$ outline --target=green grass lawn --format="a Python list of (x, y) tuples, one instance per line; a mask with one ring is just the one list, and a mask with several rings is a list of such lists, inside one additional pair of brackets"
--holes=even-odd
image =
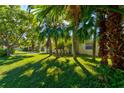
[(48, 54), (44, 54), (28, 53), (24, 52), (16, 51), (15, 55), (10, 57), (1, 57), (0, 60), (0, 87), (11, 87), (18, 88), (16, 87), (27, 88), (33, 88), (46, 87), (50, 87), (54, 88), (55, 87), (62, 87), (60, 88), (67, 87), (124, 87), (124, 72), (120, 70), (116, 69), (117, 70), (111, 69), (107, 66), (100, 66), (99, 64), (100, 58), (98, 58), (97, 57), (96, 62), (93, 62), (91, 57), (85, 55), (79, 56), (77, 61), (73, 60), (73, 58), (71, 57), (63, 57), (57, 58), (54, 56), (49, 56)]

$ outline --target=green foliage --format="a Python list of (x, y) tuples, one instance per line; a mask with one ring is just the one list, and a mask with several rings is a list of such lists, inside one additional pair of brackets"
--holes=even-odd
[(124, 83), (122, 82), (124, 82), (123, 77), (124, 79), (124, 71), (123, 70), (111, 68), (105, 65), (103, 65), (98, 68), (97, 69), (98, 73), (99, 71), (98, 79), (102, 82), (104, 83), (104, 87), (114, 87), (112, 88), (116, 87), (114, 88), (124, 87)]
[(1, 48), (0, 49), (0, 57), (8, 56), (7, 55), (6, 50)]
[(19, 6), (0, 6), (0, 26), (1, 24), (0, 29), (0, 39), (2, 40), (2, 44), (8, 48), (9, 47), (13, 48), (19, 46), (19, 45), (22, 41), (23, 38), (24, 40), (24, 34), (25, 34), (33, 28), (30, 28), (30, 24), (28, 12), (27, 14), (26, 12), (21, 10)]

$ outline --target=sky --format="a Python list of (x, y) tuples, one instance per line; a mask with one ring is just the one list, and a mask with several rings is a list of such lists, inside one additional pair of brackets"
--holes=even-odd
[(21, 9), (26, 11), (28, 6), (29, 5), (21, 5)]

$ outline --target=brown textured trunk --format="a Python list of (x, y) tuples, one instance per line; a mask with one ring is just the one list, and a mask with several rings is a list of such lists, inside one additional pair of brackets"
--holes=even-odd
[(107, 42), (108, 42), (107, 35), (106, 24), (105, 15), (103, 14), (101, 14), (101, 16), (99, 24), (100, 29), (99, 36), (100, 36), (99, 43), (99, 55), (101, 58), (101, 64), (108, 64), (108, 60), (107, 62), (108, 57), (108, 53)]
[(72, 50), (73, 58), (76, 59), (77, 57), (78, 48), (76, 47), (78, 47), (77, 44), (78, 43), (77, 40), (76, 34), (78, 26), (79, 17), (80, 13), (80, 6), (78, 5), (71, 5), (70, 7), (70, 11), (74, 20), (74, 28), (72, 36)]
[[(107, 24), (107, 29), (109, 32), (109, 40), (110, 54), (112, 62), (113, 67), (124, 69), (124, 38), (123, 40), (124, 36), (122, 29), (121, 23), (122, 19), (122, 15), (121, 14), (110, 11), (109, 12)], [(110, 6), (114, 8), (119, 8), (119, 6)]]
[(77, 56), (76, 51), (77, 53), (76, 48), (76, 42), (75, 31), (73, 31), (72, 40), (72, 51), (73, 57), (75, 60)]

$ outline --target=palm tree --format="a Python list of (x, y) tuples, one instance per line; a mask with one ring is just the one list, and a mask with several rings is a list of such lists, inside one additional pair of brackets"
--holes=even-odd
[(108, 56), (108, 49), (107, 45), (108, 39), (107, 35), (106, 22), (105, 14), (101, 13), (100, 12), (99, 26), (100, 31), (99, 34), (99, 55), (101, 58), (101, 64), (108, 64), (108, 60), (107, 62)]
[(95, 61), (96, 59), (96, 44), (97, 32), (97, 28), (94, 29), (93, 38), (93, 52), (92, 57), (93, 55), (92, 60)]
[(73, 58), (76, 59), (77, 57), (77, 51), (78, 53), (77, 46), (78, 45), (77, 42), (78, 42), (76, 37), (76, 33), (78, 28), (79, 21), (80, 11), (80, 6), (78, 5), (71, 5), (73, 6), (69, 6), (71, 15), (72, 15), (74, 24), (74, 29), (72, 35), (72, 48)]
[[(123, 44), (124, 40), (123, 38), (124, 38), (122, 26), (121, 22), (122, 24), (122, 15), (119, 13), (111, 11), (109, 11), (108, 16), (107, 25), (106, 25), (109, 37), (108, 39), (109, 39), (110, 54), (113, 66), (114, 67), (124, 69), (124, 54), (123, 50), (124, 52), (124, 46), (123, 48), (124, 42)], [(111, 8), (115, 9), (119, 9), (119, 6), (111, 6)]]
[[(104, 9), (107, 14), (107, 15), (105, 19), (105, 15), (101, 15), (103, 16), (100, 21), (101, 26), (99, 27), (101, 27), (100, 34), (100, 52), (101, 52), (100, 54), (102, 58), (102, 63), (107, 63), (108, 53), (109, 51), (110, 53), (110, 57), (112, 61), (113, 67), (122, 68), (124, 68), (124, 60), (123, 55), (124, 57), (123, 49), (124, 51), (123, 42), (124, 41), (123, 38), (124, 38), (122, 26), (122, 15), (124, 15), (123, 9), (123, 5), (122, 7), (120, 6), (104, 6), (100, 8), (102, 9), (103, 11)], [(106, 22), (105, 20), (106, 19)]]
[(39, 26), (40, 31), (39, 29), (40, 33), (39, 31), (39, 40), (42, 41), (42, 44), (45, 40), (46, 42), (45, 46), (46, 44), (47, 54), (48, 52), (51, 56), (52, 52), (52, 48), (51, 37), (51, 30), (47, 22), (45, 20), (42, 25), (43, 26)]
[[(42, 19), (47, 16), (51, 16), (52, 14), (52, 19), (53, 17), (55, 23), (57, 22), (61, 15), (62, 16), (65, 18), (69, 16), (72, 16), (72, 18), (69, 18), (71, 22), (74, 26), (72, 37), (72, 42), (73, 58), (76, 59), (77, 53), (75, 53), (79, 50), (77, 50), (77, 46), (75, 45), (79, 45), (75, 43), (77, 43), (77, 37), (76, 35), (78, 31), (78, 27), (81, 15), (83, 20), (84, 14), (82, 17), (82, 13), (86, 14), (88, 13), (81, 10), (85, 10), (87, 8), (82, 9), (82, 6), (76, 5), (72, 5), (74, 6), (67, 5), (69, 6), (43, 6), (36, 8), (35, 13), (36, 11), (37, 17), (41, 17), (42, 15)], [(107, 38), (107, 32), (108, 30), (106, 32), (106, 25), (105, 25), (106, 23), (104, 19), (107, 19), (104, 17), (106, 16), (102, 14), (100, 20), (99, 24), (100, 28), (100, 43), (99, 41), (100, 47), (100, 55), (102, 58), (102, 63), (107, 63), (107, 58), (108, 50), (106, 45), (108, 41)], [(108, 12), (108, 10), (113, 12), (113, 14), (116, 13), (119, 15), (120, 14), (124, 14), (121, 9), (113, 7), (107, 6), (99, 6), (101, 7), (96, 6), (92, 6), (92, 8), (88, 8), (87, 12), (88, 10), (89, 11), (90, 9), (90, 11), (94, 9), (99, 12), (100, 9), (100, 13), (102, 9), (103, 10), (107, 10)], [(107, 26), (107, 29), (111, 29), (109, 28), (112, 26)], [(112, 44), (111, 47), (109, 44), (110, 48), (112, 48)], [(111, 18), (110, 16), (108, 19)], [(110, 22), (108, 22), (109, 24), (110, 25)], [(106, 40), (103, 39), (105, 38)], [(115, 64), (114, 60), (113, 61)], [(87, 16), (89, 15), (85, 15)], [(103, 12), (105, 11), (102, 11)], [(113, 24), (114, 26), (114, 23)]]
[(89, 40), (93, 39), (93, 52), (92, 57), (93, 61), (95, 61), (96, 53), (96, 38), (98, 37), (97, 34), (97, 26), (98, 28), (97, 22), (97, 18), (96, 11), (95, 10), (86, 11), (89, 12), (87, 14), (88, 16), (84, 18), (83, 19), (81, 23), (82, 23), (82, 27), (79, 29), (78, 30), (77, 34), (80, 41), (85, 42), (83, 41), (88, 40), (91, 39)]
[[(100, 28), (100, 39), (99, 46), (100, 44), (100, 49), (99, 53), (102, 59), (101, 62), (103, 64), (108, 64), (107, 60), (109, 51), (110, 53), (110, 57), (112, 61), (113, 67), (124, 68), (123, 53), (124, 48), (122, 47), (123, 43), (122, 44), (123, 40), (122, 37), (124, 37), (122, 33), (122, 31), (123, 33), (121, 24), (122, 20), (122, 15), (124, 15), (123, 8), (121, 10), (120, 6), (102, 6), (100, 11), (101, 15), (101, 17), (99, 21), (100, 25), (99, 24)], [(102, 9), (102, 14), (101, 12)], [(106, 19), (105, 17), (106, 14)]]
[(77, 50), (76, 45), (77, 45), (76, 42), (77, 44), (76, 37), (76, 33), (78, 25), (79, 18), (80, 12), (80, 6), (76, 5), (73, 6), (45, 6), (39, 7), (33, 12), (36, 12), (37, 16), (37, 17), (41, 17), (42, 15), (42, 18), (46, 16), (48, 16), (52, 17), (54, 23), (53, 23), (55, 26), (55, 21), (59, 21), (57, 20), (61, 17), (60, 16), (64, 14), (65, 15), (64, 16), (68, 16), (66, 15), (65, 14), (65, 13), (62, 12), (67, 12), (73, 17), (73, 21), (74, 27), (72, 38), (72, 45), (74, 47), (72, 47), (74, 60), (76, 57), (76, 52), (77, 52), (76, 48)]

